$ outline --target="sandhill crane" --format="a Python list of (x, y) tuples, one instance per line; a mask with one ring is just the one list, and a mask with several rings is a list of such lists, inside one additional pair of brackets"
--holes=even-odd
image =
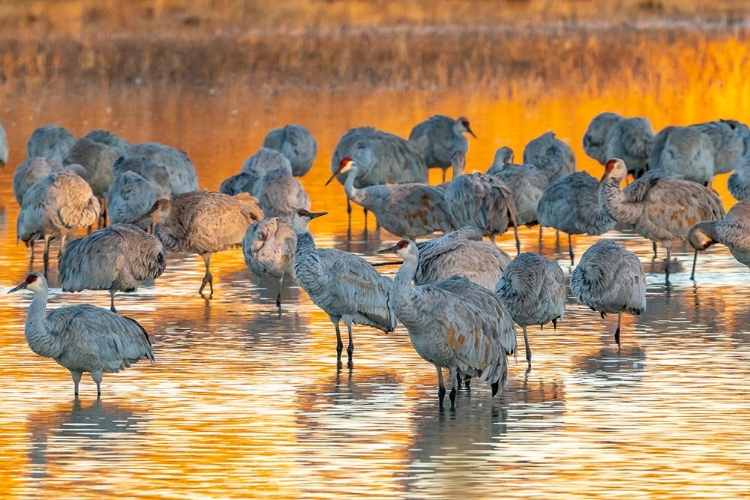
[(260, 208), (267, 217), (290, 217), (296, 209), (301, 208), (309, 209), (311, 205), (309, 196), (302, 185), (292, 174), (291, 170), (284, 167), (267, 172), (254, 183), (251, 194), (257, 198)]
[(583, 148), (586, 154), (604, 166), (609, 158), (607, 155), (610, 133), (612, 129), (623, 117), (615, 113), (609, 112), (602, 112), (592, 119), (583, 137)]
[(564, 313), (566, 296), (565, 277), (563, 271), (557, 263), (536, 253), (526, 252), (520, 254), (509, 263), (504, 270), (501, 278), (494, 289), (495, 295), (510, 313), (513, 319), (523, 330), (528, 368), (531, 369), (531, 351), (527, 334), (527, 327), (531, 325), (543, 325), (551, 321), (556, 328), (557, 319), (562, 319)]
[(171, 197), (198, 190), (199, 188), (197, 172), (195, 166), (184, 151), (169, 146), (154, 142), (144, 143), (136, 144), (131, 147), (128, 154), (133, 155), (143, 155), (160, 165), (164, 166), (169, 176), (172, 191)]
[[(243, 192), (248, 193), (258, 198), (259, 191), (256, 186), (263, 177), (268, 173), (280, 170), (284, 170), (288, 171), (288, 175), (292, 177), (292, 167), (290, 161), (279, 151), (265, 147), (262, 147), (256, 152), (244, 161), (240, 173), (233, 176), (223, 181), (219, 191), (225, 194), (234, 195)], [(294, 192), (294, 198), (302, 188), (298, 182), (296, 185), (290, 184)], [(277, 172), (277, 176), (286, 175)], [(283, 194), (283, 190), (279, 194)]]
[(468, 133), (477, 138), (470, 126), (468, 119), (462, 116), (457, 119), (442, 115), (434, 115), (416, 125), (411, 131), (408, 139), (421, 154), (424, 162), (428, 168), (440, 168), (442, 172), (442, 182), (446, 182), (446, 170), (452, 166), (452, 156), (454, 152), (459, 150), (465, 154), (468, 154), (468, 141), (464, 134)]
[[(538, 202), (549, 183), (547, 176), (533, 165), (521, 165), (513, 164), (513, 150), (507, 147), (503, 147), (496, 152), (495, 163), (488, 169), (487, 174), (497, 177), (509, 188), (515, 204), (517, 212), (518, 224), (532, 225), (538, 222), (537, 210)], [(502, 163), (497, 164), (498, 157), (502, 158)]]
[[(347, 157), (352, 158), (360, 168), (355, 184), (356, 189), (375, 185), (409, 183), (428, 183), (428, 169), (417, 149), (409, 142), (398, 136), (369, 127), (357, 127), (349, 130), (338, 142), (333, 153), (331, 163), (331, 171), (336, 172), (340, 167), (341, 161)], [(349, 217), (349, 226), (351, 226), (351, 204), (347, 198), (347, 210)], [(345, 184), (347, 174), (339, 174), (337, 178), (341, 184)], [(427, 138), (422, 138), (417, 144), (421, 144)], [(367, 212), (365, 208), (365, 229)]]
[(491, 291), (502, 275), (505, 268), (511, 260), (510, 256), (493, 243), (484, 241), (482, 231), (472, 226), (467, 226), (440, 237), (416, 244), (419, 251), (419, 264), (414, 279), (415, 285), (434, 284), (455, 275), (464, 277)]
[(736, 200), (741, 200), (750, 199), (750, 153), (741, 159), (728, 179), (727, 186), (730, 193)]
[(728, 247), (735, 259), (750, 268), (750, 200), (742, 200), (735, 204), (728, 212), (723, 220), (715, 221), (705, 221), (695, 224), (688, 233), (688, 240), (691, 246), (697, 251), (705, 250), (716, 243), (721, 243)]
[(111, 298), (111, 312), (117, 312), (114, 305), (114, 296), (116, 292), (135, 292), (143, 281), (156, 279), (165, 271), (166, 259), (162, 244), (157, 238), (130, 224), (113, 224), (107, 228), (96, 231), (85, 237), (72, 241), (67, 245), (58, 262), (61, 287), (65, 292), (77, 292), (85, 289), (96, 290), (109, 290)]
[(218, 192), (232, 196), (241, 193), (251, 193), (254, 185), (258, 179), (253, 174), (242, 172), (223, 181)]
[(282, 128), (278, 128), (270, 131), (266, 136), (263, 142), (263, 147), (275, 150), (281, 152), (290, 162), (294, 176), (303, 176), (308, 173), (312, 166), (317, 154), (317, 141), (311, 132), (303, 126), (295, 124), (288, 124)]
[(101, 205), (101, 226), (106, 225), (107, 216), (106, 209), (106, 196), (114, 177), (112, 166), (120, 154), (114, 147), (83, 137), (75, 142), (64, 161), (64, 165), (78, 164), (84, 167), (83, 178), (88, 182), (95, 196), (99, 198)]
[(115, 177), (126, 172), (133, 172), (147, 180), (152, 184), (156, 199), (167, 199), (172, 197), (172, 186), (170, 177), (166, 167), (157, 163), (148, 157), (143, 155), (129, 155), (119, 157), (112, 166), (112, 170)]
[[(601, 240), (586, 250), (570, 278), (570, 288), (572, 293), (578, 297), (580, 301), (603, 316), (609, 313), (618, 313), (618, 319), (615, 340), (619, 347), (620, 338), (621, 312), (626, 312), (637, 315), (646, 310), (646, 277), (640, 262), (636, 256), (614, 241)], [(627, 174), (623, 172), (621, 179)]]
[(157, 237), (167, 251), (198, 254), (203, 258), (206, 270), (199, 292), (201, 296), (205, 287), (209, 283), (211, 299), (213, 295), (212, 276), (210, 270), (210, 260), (213, 253), (240, 246), (249, 225), (262, 219), (263, 215), (257, 204), (257, 199), (245, 193), (231, 196), (220, 193), (204, 191), (193, 191), (176, 196), (169, 200), (162, 199), (157, 201), (151, 209), (132, 223), (137, 223), (150, 217), (156, 212), (169, 207), (169, 214), (154, 226), (153, 234)]
[(45, 239), (44, 268), (46, 273), (48, 266), (50, 239), (57, 238), (61, 239), (60, 252), (64, 249), (66, 239), (69, 233), (77, 229), (89, 226), (98, 220), (100, 213), (100, 205), (87, 182), (79, 176), (69, 171), (62, 171), (47, 176), (37, 182), (25, 193), (17, 221), (17, 238), (28, 245), (37, 239)]
[(568, 234), (569, 254), (572, 266), (574, 263), (574, 255), (571, 235), (578, 234), (600, 235), (609, 231), (615, 227), (616, 222), (601, 204), (596, 190), (597, 180), (585, 171), (579, 171), (564, 176), (550, 183), (543, 193), (537, 205), (537, 214), (541, 232), (541, 227), (551, 227)]
[[(157, 200), (156, 194), (153, 184), (138, 174), (132, 171), (127, 171), (117, 174), (107, 194), (110, 223), (114, 224), (131, 222), (150, 209)], [(135, 224), (145, 231), (152, 223), (152, 219), (145, 219)]]
[(635, 178), (642, 176), (649, 168), (649, 157), (654, 137), (654, 131), (649, 120), (643, 117), (623, 118), (615, 123), (609, 133), (606, 151), (606, 159), (616, 157), (623, 158), (630, 174)]
[(276, 305), (281, 308), (281, 291), (285, 275), (294, 276), (294, 260), (296, 252), (297, 237), (288, 218), (270, 217), (254, 223), (249, 226), (242, 242), (242, 246), (245, 263), (249, 269), (259, 277), (276, 277), (279, 281), (279, 290), (276, 300)]
[(677, 239), (684, 240), (692, 226), (698, 222), (720, 220), (725, 214), (721, 199), (715, 191), (699, 184), (679, 177), (652, 175), (647, 182), (638, 183), (638, 189), (620, 191), (620, 184), (628, 172), (623, 160), (615, 158), (607, 162), (604, 174), (600, 182), (599, 197), (602, 204), (615, 220), (621, 223), (631, 225), (638, 234), (654, 242), (661, 242), (667, 251), (667, 261), (665, 269), (666, 283), (669, 284), (669, 273), (672, 241)]
[(154, 361), (153, 351), (147, 332), (137, 321), (111, 312), (105, 309), (87, 304), (57, 308), (45, 316), (48, 294), (47, 280), (40, 274), (35, 272), (28, 275), (25, 281), (11, 289), (8, 293), (24, 290), (32, 291), (35, 295), (28, 309), (25, 327), (25, 336), (30, 349), (39, 356), (53, 358), (56, 362), (70, 371), (74, 384), (74, 394), (78, 395), (79, 383), (84, 372), (89, 372), (97, 387), (97, 396), (101, 395), (101, 384), (103, 373), (116, 373), (143, 359)]
[(554, 133), (549, 131), (534, 139), (527, 144), (523, 153), (523, 164), (532, 164), (545, 173), (551, 183), (552, 182), (562, 176), (576, 171), (575, 155), (571, 147), (564, 142), (556, 138)]
[(478, 228), (493, 241), (496, 234), (503, 234), (512, 224), (515, 236), (517, 252), (520, 252), (520, 242), (517, 229), (518, 221), (516, 207), (509, 189), (501, 180), (495, 177), (480, 173), (464, 174), (466, 161), (465, 155), (461, 151), (456, 151), (453, 156), (454, 168), (454, 177), (445, 192), (445, 200), (451, 214), (454, 227), (459, 228), (467, 226), (473, 226)]
[(713, 175), (721, 174), (731, 172), (738, 164), (746, 153), (745, 139), (750, 133), (746, 125), (733, 120), (717, 120), (715, 121), (691, 125), (691, 127), (699, 130), (708, 136), (713, 146), (714, 156), (714, 168)]
[[(649, 162), (652, 169), (662, 168), (666, 170), (680, 175), (687, 179), (703, 185), (709, 185), (714, 175), (714, 148), (709, 136), (702, 132), (698, 128), (690, 127), (669, 126), (659, 132), (654, 139)], [(616, 155), (610, 158), (618, 158)]]
[(35, 129), (27, 142), (27, 146), (26, 151), (28, 160), (37, 157), (53, 158), (61, 162), (67, 157), (70, 150), (76, 140), (72, 133), (65, 128), (54, 125), (47, 125)]
[(360, 257), (337, 249), (317, 249), (313, 238), (309, 231), (309, 222), (313, 219), (327, 214), (327, 212), (309, 212), (303, 208), (295, 212), (292, 219), (292, 225), (297, 237), (296, 257), (294, 266), (297, 282), (315, 304), (327, 314), (335, 327), (337, 342), (337, 370), (341, 369), (341, 354), (343, 347), (339, 325), (342, 319), (348, 328), (348, 368), (353, 368), (353, 351), (352, 324), (360, 324), (375, 327), (387, 333), (393, 331), (396, 326), (396, 320), (388, 304), (388, 298), (392, 283), (390, 279), (379, 274), (372, 265)]
[(19, 205), (22, 205), (23, 196), (31, 186), (43, 178), (53, 173), (61, 171), (63, 167), (61, 162), (53, 158), (39, 157), (34, 157), (28, 159), (20, 164), (18, 166), (14, 172), (12, 185), (13, 193)]
[(450, 394), (451, 408), (455, 407), (458, 370), (464, 375), (476, 377), (491, 384), (493, 397), (504, 385), (507, 379), (507, 366), (506, 355), (516, 351), (516, 330), (510, 315), (490, 291), (462, 277), (454, 277), (434, 285), (411, 286), (419, 264), (419, 251), (415, 243), (409, 240), (401, 240), (395, 246), (379, 252), (397, 252), (404, 260), (394, 280), (390, 300), (397, 319), (407, 328), (413, 346), (421, 357), (435, 366), (438, 378), (438, 397), (441, 410), (446, 390), (442, 375), (442, 368), (448, 368), (452, 388)]
[(6, 133), (4, 128), (0, 122), (0, 168), (4, 168), (8, 160), (9, 150)]
[(91, 129), (84, 137), (84, 138), (110, 147), (117, 151), (118, 155), (124, 155), (130, 151), (132, 144), (113, 133), (102, 129)]
[(391, 185), (376, 185), (358, 189), (354, 186), (361, 171), (359, 165), (351, 158), (347, 157), (342, 159), (338, 170), (333, 173), (326, 183), (327, 186), (340, 173), (350, 173), (343, 186), (348, 199), (368, 210), (373, 212), (379, 225), (391, 233), (399, 237), (407, 236), (413, 239), (439, 231), (446, 233), (451, 230), (451, 215), (445, 200), (445, 190), (439, 187), (420, 183), (411, 183)]

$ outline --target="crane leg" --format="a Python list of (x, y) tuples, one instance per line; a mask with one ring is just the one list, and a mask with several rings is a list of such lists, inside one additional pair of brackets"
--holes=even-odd
[(522, 326), (524, 338), (526, 353), (526, 357), (528, 365), (527, 371), (531, 371), (531, 351), (528, 339), (527, 332), (527, 326)]
[(343, 350), (343, 343), (341, 338), (340, 327), (339, 322), (340, 324), (340, 318), (335, 318), (331, 317), (331, 321), (334, 323), (337, 341), (336, 347), (337, 353), (337, 371), (340, 371), (342, 369), (341, 354)]
[(517, 251), (517, 255), (520, 254), (520, 241), (518, 233), (518, 229), (516, 224), (514, 224), (513, 227), (514, 234), (515, 238)]
[(112, 312), (117, 313), (117, 312), (114, 305), (114, 298), (115, 292), (114, 290), (110, 290), (111, 301), (111, 305), (110, 309)]
[(202, 255), (205, 264), (206, 272), (202, 281), (202, 284), (199, 290), (199, 294), (203, 295), (203, 291), (206, 285), (209, 284), (210, 292), (209, 298), (212, 298), (213, 294), (212, 276), (210, 270), (210, 265), (211, 253), (207, 253)]
[(615, 340), (619, 348), (620, 344), (620, 335), (621, 317), (621, 313), (618, 313), (618, 320), (617, 327), (615, 333)]
[(669, 283), (669, 274), (671, 263), (671, 246), (666, 246), (666, 250), (667, 254), (666, 258), (665, 273), (666, 279), (665, 277), (665, 282), (668, 287)]
[(694, 281), (695, 279), (695, 274), (697, 259), (698, 251), (696, 250), (694, 254), (694, 257), (690, 279)]
[(348, 339), (349, 343), (347, 348), (348, 360), (347, 367), (351, 370), (353, 367), (353, 355), (354, 347), (352, 333), (352, 327), (351, 323), (347, 323), (348, 331)]
[(283, 282), (284, 276), (283, 273), (279, 281), (279, 290), (276, 301), (276, 304), (279, 309), (281, 308), (281, 291), (283, 286)]
[(657, 245), (655, 241), (653, 243), (652, 241), (654, 259), (657, 258)]
[(365, 208), (363, 209), (364, 213), (364, 229), (366, 233), (368, 229), (368, 209)]
[(63, 253), (66, 244), (67, 236), (66, 234), (62, 234), (61, 237), (61, 241), (59, 250), (58, 255), (58, 260)]
[(79, 384), (82, 377), (82, 373), (83, 372), (70, 370), (71, 375), (74, 383), (74, 395), (78, 397), (79, 389)]
[(571, 260), (571, 266), (575, 265), (574, 264), (574, 254), (571, 234), (568, 234), (569, 251), (569, 255)]
[(446, 391), (443, 380), (442, 371), (440, 367), (436, 366), (438, 381), (439, 391), (438, 389), (439, 408), (441, 412), (444, 408), (444, 403), (443, 405), (444, 398)]
[(347, 196), (347, 204), (348, 224), (348, 230), (351, 231), (351, 214), (352, 212), (351, 203)]
[(442, 182), (444, 183), (446, 180), (447, 169), (446, 168), (442, 168)]
[(43, 264), (44, 266), (44, 274), (45, 278), (47, 277), (49, 262), (49, 255), (50, 239), (49, 237), (45, 235), (44, 242)]
[(96, 371), (98, 372), (92, 372), (91, 375), (92, 378), (96, 384), (97, 388), (97, 396), (101, 396), (101, 385), (103, 373), (100, 371)]
[(455, 403), (457, 391), (457, 368), (448, 368), (451, 380), (451, 385), (452, 387), (449, 396), (451, 403), (451, 409), (455, 409)]

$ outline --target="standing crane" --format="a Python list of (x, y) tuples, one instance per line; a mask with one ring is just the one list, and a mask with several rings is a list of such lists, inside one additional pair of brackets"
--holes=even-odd
[(517, 229), (518, 221), (516, 207), (509, 189), (501, 180), (495, 177), (480, 173), (464, 174), (466, 163), (465, 155), (460, 151), (456, 151), (453, 156), (454, 168), (454, 178), (448, 186), (445, 193), (445, 199), (453, 220), (453, 227), (458, 228), (469, 226), (473, 226), (478, 228), (494, 242), (495, 235), (505, 233), (509, 226), (513, 227), (516, 243), (517, 252), (520, 252), (520, 242)]
[(504, 269), (502, 277), (497, 283), (494, 291), (497, 298), (510, 313), (513, 319), (523, 330), (528, 370), (531, 370), (531, 351), (527, 334), (527, 327), (531, 325), (543, 325), (551, 321), (556, 329), (558, 319), (562, 318), (564, 314), (566, 296), (565, 277), (563, 271), (557, 263), (536, 253), (526, 252), (520, 254)]
[(618, 313), (618, 322), (614, 337), (618, 347), (620, 343), (621, 314), (623, 311), (637, 315), (646, 310), (646, 277), (640, 262), (636, 256), (617, 243), (609, 240), (601, 240), (586, 250), (570, 278), (570, 290), (583, 303), (593, 310), (600, 313), (603, 319), (608, 313)]
[(368, 210), (373, 212), (380, 227), (399, 237), (407, 236), (413, 239), (439, 231), (446, 233), (451, 230), (451, 215), (445, 200), (445, 192), (442, 188), (421, 183), (410, 183), (391, 185), (376, 185), (357, 189), (354, 184), (361, 170), (359, 166), (351, 157), (342, 158), (339, 168), (327, 181), (326, 186), (338, 175), (349, 172), (349, 174), (343, 186), (348, 199)]
[(271, 130), (266, 136), (263, 142), (263, 147), (275, 150), (281, 152), (289, 161), (291, 165), (293, 175), (299, 177), (303, 176), (308, 173), (312, 166), (317, 154), (317, 141), (311, 132), (303, 126), (294, 124), (289, 124), (283, 127)]
[(646, 171), (656, 166), (649, 164), (649, 157), (654, 137), (654, 132), (650, 121), (644, 117), (623, 118), (615, 123), (609, 133), (605, 160), (614, 157), (623, 158), (628, 168), (628, 173), (632, 175), (634, 179), (641, 177)]
[[(231, 195), (237, 194), (241, 192), (246, 192), (258, 198), (258, 189), (256, 186), (259, 182), (266, 174), (279, 170), (286, 170), (291, 178), (292, 174), (292, 167), (290, 161), (279, 151), (265, 147), (263, 147), (245, 160), (241, 168), (241, 172), (227, 179), (221, 184), (220, 192)], [(296, 193), (301, 187), (292, 186)]]
[(17, 219), (17, 238), (28, 245), (37, 239), (44, 239), (44, 272), (47, 273), (49, 257), (49, 249), (50, 239), (60, 238), (60, 253), (64, 250), (66, 239), (71, 232), (91, 225), (99, 219), (100, 211), (100, 204), (87, 182), (79, 176), (67, 170), (48, 175), (37, 182), (24, 194), (20, 212)]
[(691, 246), (697, 251), (703, 251), (718, 242), (728, 247), (734, 258), (750, 268), (750, 200), (742, 200), (735, 204), (726, 215), (724, 219), (716, 221), (706, 221), (695, 224), (688, 233), (688, 240)]
[[(114, 224), (131, 222), (150, 209), (157, 200), (155, 189), (152, 183), (134, 171), (127, 171), (117, 174), (107, 194), (110, 223)], [(145, 219), (135, 224), (145, 231), (152, 223), (152, 219)]]
[(36, 128), (27, 142), (27, 160), (37, 157), (53, 158), (61, 162), (67, 158), (69, 152), (76, 140), (72, 133), (65, 128), (54, 125), (48, 125)]
[(691, 125), (691, 127), (699, 130), (708, 136), (713, 146), (714, 156), (714, 170), (713, 175), (721, 174), (731, 172), (741, 160), (743, 156), (747, 153), (746, 148), (745, 141), (750, 141), (750, 131), (746, 125), (734, 120), (717, 120), (715, 121)]
[(368, 325), (388, 333), (394, 331), (397, 322), (389, 305), (389, 295), (392, 283), (390, 279), (379, 274), (372, 265), (360, 257), (337, 249), (317, 249), (313, 238), (309, 231), (309, 224), (312, 219), (328, 214), (325, 212), (309, 212), (304, 209), (298, 209), (293, 216), (292, 225), (297, 238), (297, 244), (294, 268), (297, 282), (315, 304), (327, 314), (335, 327), (337, 342), (337, 369), (342, 370), (341, 355), (343, 347), (339, 325), (342, 319), (348, 328), (348, 368), (353, 369), (353, 351), (352, 324)]
[(25, 194), (36, 182), (49, 175), (63, 170), (62, 163), (54, 158), (40, 157), (34, 157), (26, 160), (18, 165), (15, 170), (13, 175), (12, 186), (13, 193), (20, 207)]
[(115, 178), (119, 175), (128, 172), (132, 172), (137, 174), (150, 182), (156, 199), (168, 199), (172, 197), (173, 192), (170, 176), (166, 168), (162, 165), (157, 163), (148, 157), (143, 155), (129, 155), (119, 157), (112, 166), (112, 170)]
[(281, 308), (281, 291), (285, 275), (294, 276), (294, 261), (296, 252), (297, 238), (289, 219), (280, 217), (269, 217), (250, 225), (242, 241), (243, 256), (247, 267), (259, 277), (273, 277), (279, 279), (279, 290), (276, 300), (277, 307)]
[[(342, 160), (347, 157), (352, 158), (360, 168), (355, 184), (356, 189), (375, 185), (388, 184), (415, 183), (428, 183), (428, 170), (420, 154), (413, 144), (396, 135), (381, 131), (371, 127), (357, 127), (349, 130), (338, 142), (333, 153), (331, 163), (331, 171), (335, 172), (339, 170)], [(351, 205), (347, 197), (347, 210), (349, 218), (349, 227), (351, 227)], [(344, 184), (348, 173), (336, 175), (340, 183)], [(367, 209), (365, 209), (365, 230), (367, 227)], [(422, 138), (419, 143), (423, 142), (427, 138)]]
[(532, 164), (545, 173), (551, 182), (565, 175), (576, 171), (576, 165), (574, 152), (570, 146), (564, 142), (556, 138), (553, 132), (549, 131), (528, 143), (524, 149), (523, 156), (523, 164)]
[(542, 227), (551, 227), (568, 234), (569, 254), (572, 266), (574, 263), (574, 254), (571, 235), (578, 234), (601, 235), (615, 228), (616, 222), (601, 204), (596, 190), (597, 180), (585, 171), (579, 171), (564, 176), (550, 183), (541, 196), (537, 208), (537, 213), (540, 226), (540, 237)]
[(294, 211), (299, 208), (309, 209), (311, 205), (310, 198), (301, 183), (292, 175), (292, 171), (285, 167), (281, 167), (266, 173), (254, 183), (251, 194), (258, 199), (259, 206), (264, 213), (266, 217), (291, 217)]
[(741, 200), (750, 199), (750, 153), (741, 159), (728, 179), (727, 184), (728, 190), (733, 197), (737, 200)]
[(110, 310), (116, 313), (114, 302), (114, 294), (119, 291), (128, 293), (136, 291), (143, 281), (156, 279), (164, 272), (166, 265), (166, 258), (161, 241), (132, 224), (114, 224), (106, 228), (96, 231), (87, 236), (70, 242), (63, 252), (58, 262), (61, 287), (65, 292), (77, 292), (85, 289), (109, 291), (111, 300)]
[(24, 282), (11, 289), (8, 294), (27, 289), (35, 294), (28, 310), (25, 326), (25, 336), (30, 349), (39, 356), (53, 358), (56, 362), (70, 371), (74, 384), (74, 394), (78, 397), (79, 383), (84, 372), (89, 372), (97, 387), (97, 396), (101, 396), (101, 384), (103, 373), (116, 373), (143, 359), (154, 361), (153, 351), (147, 332), (137, 321), (88, 304), (57, 308), (45, 316), (48, 297), (48, 288), (46, 280), (41, 274), (35, 272), (28, 275)]
[(463, 116), (456, 119), (442, 115), (435, 115), (416, 125), (411, 131), (408, 139), (421, 154), (424, 162), (428, 168), (440, 168), (442, 172), (442, 182), (446, 182), (446, 170), (453, 166), (452, 157), (453, 153), (460, 150), (464, 155), (468, 153), (468, 141), (464, 134), (469, 132), (476, 140), (476, 136), (470, 127), (469, 120)]
[[(714, 148), (709, 136), (697, 128), (687, 127), (669, 126), (659, 132), (654, 139), (649, 162), (653, 170), (661, 168), (680, 175), (687, 179), (703, 185), (709, 185), (714, 175)], [(610, 158), (620, 158), (614, 155)]]
[(618, 114), (610, 112), (602, 112), (592, 119), (583, 137), (583, 149), (588, 156), (604, 166), (608, 160), (607, 151), (609, 142), (610, 134), (613, 128), (623, 117)]
[(419, 251), (419, 265), (415, 274), (414, 281), (416, 285), (433, 284), (456, 275), (464, 277), (477, 284), (491, 291), (503, 274), (503, 271), (511, 261), (511, 257), (494, 243), (483, 241), (483, 235), (480, 229), (470, 226), (466, 226), (446, 235), (416, 244)]
[(134, 144), (127, 154), (135, 156), (142, 155), (165, 168), (169, 177), (172, 197), (182, 194), (199, 190), (198, 178), (196, 168), (188, 156), (184, 151), (156, 142)]
[(540, 198), (550, 182), (547, 176), (533, 165), (518, 165), (513, 163), (513, 150), (508, 147), (502, 147), (496, 152), (494, 164), (486, 171), (487, 175), (492, 175), (500, 179), (509, 188), (517, 210), (518, 225), (535, 225), (538, 221), (537, 209)]
[[(600, 202), (617, 222), (633, 226), (635, 232), (654, 242), (661, 242), (667, 251), (667, 261), (665, 269), (666, 283), (669, 284), (669, 274), (672, 240), (685, 240), (691, 227), (698, 222), (721, 220), (725, 214), (721, 200), (716, 192), (697, 183), (679, 177), (654, 175), (650, 176), (647, 182), (639, 182), (637, 188), (620, 191), (620, 184), (627, 174), (627, 167), (621, 159), (616, 158), (608, 161), (599, 188)], [(694, 257), (694, 270), (697, 257), (697, 250)]]
[(206, 270), (199, 292), (201, 296), (207, 283), (210, 288), (210, 299), (213, 295), (213, 279), (210, 270), (210, 260), (213, 253), (236, 247), (240, 245), (249, 225), (262, 219), (263, 215), (257, 204), (257, 199), (245, 193), (231, 196), (220, 193), (204, 191), (194, 191), (178, 195), (169, 200), (158, 200), (150, 210), (133, 222), (134, 224), (150, 217), (158, 211), (169, 208), (168, 215), (154, 226), (153, 234), (157, 237), (167, 251), (198, 254), (203, 258)]
[(441, 368), (447, 368), (451, 382), (450, 400), (451, 408), (455, 407), (456, 390), (458, 382), (458, 371), (467, 376), (476, 377), (491, 384), (493, 397), (505, 384), (508, 370), (506, 356), (516, 350), (516, 330), (510, 315), (490, 291), (462, 277), (454, 277), (434, 285), (411, 286), (419, 264), (419, 251), (415, 243), (409, 240), (401, 240), (394, 246), (378, 253), (395, 252), (403, 258), (403, 263), (394, 279), (390, 299), (397, 319), (407, 328), (413, 346), (421, 357), (435, 366), (438, 379), (438, 398), (441, 411), (446, 391)]

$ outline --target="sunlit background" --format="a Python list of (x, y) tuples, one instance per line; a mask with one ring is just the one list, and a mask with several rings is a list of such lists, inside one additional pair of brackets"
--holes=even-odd
[[(343, 189), (337, 182), (324, 188), (335, 143), (351, 127), (368, 125), (406, 137), (416, 123), (434, 114), (468, 117), (478, 139), (469, 138), (468, 170), (486, 170), (499, 146), (511, 146), (519, 159), (527, 142), (551, 129), (574, 149), (578, 167), (600, 177), (602, 168), (582, 152), (581, 140), (591, 118), (603, 110), (649, 118), (655, 129), (730, 117), (750, 124), (750, 20), (745, 2), (618, 1), (324, 1), (256, 2), (209, 1), (0, 2), (0, 118), (10, 142), (10, 162), (0, 174), (0, 426), (0, 498), (248, 498), (252, 497), (307, 498), (554, 498), (626, 495), (654, 498), (743, 497), (750, 482), (750, 298), (750, 272), (720, 246), (700, 256), (696, 282), (688, 280), (691, 252), (678, 246), (679, 271), (665, 288), (662, 255), (652, 261), (651, 244), (637, 235), (612, 232), (604, 236), (622, 242), (640, 258), (648, 275), (648, 313), (623, 319), (622, 349), (613, 342), (615, 318), (602, 319), (571, 297), (560, 327), (530, 330), (534, 370), (511, 360), (508, 387), (495, 398), (481, 385), (459, 394), (457, 412), (437, 413), (435, 370), (415, 353), (403, 328), (388, 336), (366, 327), (355, 327), (355, 370), (335, 373), (335, 334), (327, 317), (292, 280), (285, 288), (282, 313), (275, 308), (275, 284), (250, 276), (239, 249), (218, 254), (211, 260), (217, 294), (208, 302), (197, 294), (204, 267), (198, 256), (170, 256), (166, 273), (134, 294), (118, 296), (118, 311), (140, 321), (151, 334), (156, 360), (104, 378), (102, 399), (97, 403), (94, 383), (85, 375), (76, 402), (68, 370), (29, 351), (22, 332), (30, 296), (3, 294), (29, 272), (29, 251), (14, 240), (18, 207), (11, 193), (12, 170), (25, 158), (25, 142), (36, 127), (54, 122), (81, 136), (94, 127), (109, 130), (132, 142), (159, 141), (185, 150), (198, 168), (200, 188), (214, 190), (260, 147), (267, 131), (291, 122), (307, 126), (317, 138), (320, 152), (310, 173), (301, 180), (317, 209), (331, 213), (310, 225), (318, 245), (356, 252), (375, 262), (374, 251), (396, 239), (388, 233), (365, 232), (362, 212), (355, 209), (349, 236)], [(523, 227), (521, 247), (557, 260), (569, 275), (567, 239)], [(50, 308), (87, 302), (108, 308), (108, 292), (61, 293), (52, 259)], [(727, 209), (733, 204), (724, 175), (713, 180)], [(578, 256), (598, 238), (574, 237)], [(512, 235), (498, 239), (498, 245), (514, 255)]]

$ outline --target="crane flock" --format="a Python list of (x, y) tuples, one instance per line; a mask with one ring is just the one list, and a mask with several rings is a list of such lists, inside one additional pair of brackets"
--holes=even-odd
[[(403, 325), (417, 354), (436, 368), (440, 410), (447, 392), (453, 409), (462, 377), (488, 382), (492, 396), (502, 391), (509, 375), (508, 356), (517, 354), (517, 325), (522, 328), (528, 371), (532, 365), (528, 327), (563, 320), (569, 295), (603, 316), (618, 313), (615, 341), (620, 346), (621, 312), (639, 314), (646, 310), (646, 276), (639, 258), (619, 243), (602, 239), (586, 250), (576, 266), (570, 234), (603, 235), (616, 227), (666, 247), (665, 279), (668, 287), (673, 241), (687, 241), (695, 251), (692, 278), (698, 253), (721, 242), (740, 263), (750, 265), (750, 128), (728, 119), (681, 127), (669, 125), (655, 134), (649, 119), (607, 112), (594, 116), (583, 138), (583, 149), (593, 161), (605, 167), (599, 180), (578, 168), (572, 148), (549, 130), (525, 146), (522, 165), (513, 164), (513, 150), (501, 147), (487, 173), (466, 173), (467, 133), (476, 138), (467, 118), (435, 115), (416, 125), (407, 139), (370, 127), (356, 127), (343, 134), (332, 153), (330, 182), (336, 177), (343, 185), (351, 225), (350, 201), (373, 213), (380, 228), (403, 240), (377, 253), (396, 253), (401, 259), (399, 269), (391, 278), (362, 256), (334, 248), (318, 248), (309, 223), (328, 212), (311, 212), (313, 203), (299, 179), (312, 169), (319, 149), (309, 129), (292, 123), (270, 131), (261, 146), (217, 192), (200, 190), (196, 169), (184, 151), (154, 142), (133, 144), (105, 130), (93, 130), (79, 139), (63, 127), (48, 125), (37, 128), (27, 142), (27, 157), (13, 173), (13, 192), (19, 205), (17, 238), (33, 248), (34, 240), (45, 240), (44, 273), (32, 272), (8, 294), (25, 289), (34, 293), (25, 325), (26, 341), (34, 353), (52, 358), (71, 372), (77, 397), (82, 373), (90, 372), (100, 395), (102, 374), (119, 371), (142, 359), (155, 360), (147, 332), (138, 322), (115, 312), (114, 293), (135, 291), (142, 283), (164, 277), (171, 252), (200, 254), (206, 270), (199, 291), (214, 290), (210, 266), (211, 254), (241, 246), (247, 268), (255, 275), (279, 280), (276, 305), (281, 313), (284, 279), (293, 279), (334, 324), (338, 370), (343, 369), (341, 321), (348, 327), (347, 368), (353, 369), (354, 325), (364, 325), (389, 333)], [(60, 240), (59, 278), (62, 291), (109, 290), (110, 310), (86, 304), (59, 308), (47, 314), (49, 245), (52, 239)], [(566, 288), (566, 273), (555, 260), (521, 249), (517, 227), (538, 225), (551, 227), (568, 234), (571, 270)], [(727, 212), (711, 185), (715, 174), (732, 172), (728, 190), (740, 201)], [(513, 227), (517, 255), (512, 259), (494, 241)], [(437, 187), (428, 183), (428, 168), (442, 168), (444, 182)], [(0, 164), (8, 161), (5, 131), (0, 125)], [(90, 235), (64, 243), (86, 227)], [(629, 174), (635, 180), (623, 190), (620, 185)], [(453, 180), (445, 182), (446, 169), (453, 166)], [(449, 373), (450, 393), (443, 379), (443, 368)]]

